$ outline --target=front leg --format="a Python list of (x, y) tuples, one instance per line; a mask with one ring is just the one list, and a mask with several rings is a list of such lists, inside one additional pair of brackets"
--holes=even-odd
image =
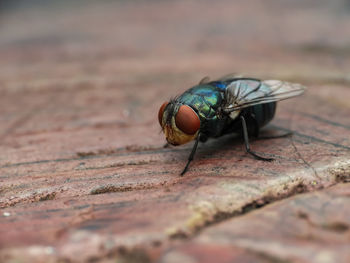
[(193, 159), (196, 151), (197, 149), (198, 143), (200, 139), (200, 134), (198, 134), (198, 135), (195, 142), (189, 157), (188, 160), (188, 161), (184, 169), (180, 175), (183, 176), (186, 172), (190, 163)]
[(255, 158), (259, 160), (267, 161), (271, 161), (275, 159), (272, 158), (266, 158), (258, 155), (254, 152), (250, 150), (250, 148), (248, 136), (248, 132), (245, 119), (243, 116), (240, 116), (242, 124), (243, 134), (244, 140), (246, 151), (250, 154)]

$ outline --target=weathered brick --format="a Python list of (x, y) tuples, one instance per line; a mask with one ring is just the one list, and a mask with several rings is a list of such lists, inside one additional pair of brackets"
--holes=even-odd
[[(325, 249), (331, 253), (324, 255), (331, 263), (347, 253), (342, 249), (347, 243), (347, 213), (346, 184), (323, 194), (321, 200), (313, 200), (317, 194), (300, 197), (294, 195), (350, 181), (350, 132), (349, 46), (350, 22), (346, 3), (342, 1), (321, 1), (265, 2), (239, 0), (214, 3), (200, 1), (104, 2), (73, 5), (68, 3), (17, 8), (6, 7), (1, 13), (0, 47), (0, 261), (45, 262), (64, 260), (73, 262), (96, 261), (107, 262), (116, 258), (127, 261), (154, 261), (160, 259), (168, 263), (178, 256), (202, 261), (211, 259), (220, 252), (222, 262), (235, 260), (240, 262), (284, 260), (308, 260), (309, 251), (314, 251), (309, 260), (317, 263), (317, 255)], [(205, 75), (216, 77), (233, 72), (266, 79), (274, 78), (303, 83), (309, 88), (304, 96), (279, 103), (276, 118), (265, 130), (265, 134), (278, 134), (293, 130), (294, 137), (274, 140), (252, 140), (251, 145), (255, 151), (272, 156), (277, 160), (270, 163), (256, 161), (246, 154), (241, 140), (232, 135), (201, 144), (186, 176), (179, 177), (193, 144), (163, 149), (165, 141), (157, 120), (158, 107), (166, 100), (195, 84)], [(288, 197), (286, 208), (298, 201), (329, 207), (323, 214), (302, 211), (298, 216), (276, 204), (254, 212), (257, 208)], [(279, 222), (275, 217), (268, 217), (278, 213), (305, 236), (310, 230), (316, 239), (297, 239), (284, 228), (269, 229), (266, 221)], [(255, 233), (272, 246), (274, 241), (284, 248), (279, 252), (259, 247), (254, 241)], [(211, 229), (222, 229), (220, 239), (228, 244), (217, 243), (208, 225), (226, 222)], [(229, 235), (239, 230), (250, 236), (246, 245)], [(257, 231), (249, 227), (249, 222), (256, 223), (256, 214), (264, 218), (264, 227)], [(339, 243), (342, 247), (328, 247), (328, 239)], [(333, 195), (340, 192), (339, 203), (333, 204)], [(314, 224), (327, 226), (318, 228), (308, 224), (309, 219)], [(199, 233), (191, 244), (186, 239)], [(287, 250), (289, 242), (298, 250)], [(305, 241), (309, 250), (300, 251)], [(257, 253), (246, 254), (249, 248)]]

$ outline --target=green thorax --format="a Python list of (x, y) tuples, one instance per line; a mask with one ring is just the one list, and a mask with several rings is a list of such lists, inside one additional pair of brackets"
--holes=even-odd
[(176, 99), (180, 103), (187, 105), (191, 107), (198, 113), (201, 120), (205, 119), (209, 119), (216, 118), (216, 110), (220, 105), (222, 101), (223, 97), (222, 91), (218, 87), (206, 84), (200, 84), (189, 89)]

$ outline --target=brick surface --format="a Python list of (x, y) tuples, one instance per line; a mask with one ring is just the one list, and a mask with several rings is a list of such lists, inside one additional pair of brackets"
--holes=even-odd
[[(347, 252), (349, 219), (345, 208), (349, 203), (347, 189), (350, 178), (350, 94), (349, 7), (346, 1), (269, 1), (263, 4), (258, 1), (220, 1), (214, 5), (211, 1), (92, 2), (72, 4), (67, 1), (50, 5), (38, 3), (33, 6), (6, 4), (0, 12), (0, 231), (0, 259), (7, 261), (57, 262), (111, 261), (116, 257), (125, 261), (154, 261), (177, 262), (179, 257), (201, 261), (201, 250), (207, 251), (206, 258), (216, 257), (224, 261), (255, 262), (271, 262), (275, 259), (301, 262), (335, 262)], [(165, 141), (157, 120), (158, 107), (166, 100), (195, 84), (206, 74), (214, 78), (233, 72), (266, 79), (274, 78), (300, 82), (309, 88), (304, 96), (279, 103), (276, 118), (263, 132), (268, 135), (294, 131), (293, 137), (273, 140), (252, 140), (251, 145), (255, 151), (274, 157), (275, 161), (268, 163), (255, 160), (245, 153), (241, 139), (231, 135), (201, 144), (188, 173), (179, 178), (193, 144), (163, 149)], [(289, 207), (299, 200), (306, 208), (308, 203), (327, 208), (339, 191), (341, 195), (334, 207), (339, 209), (299, 215), (293, 227), (311, 235), (316, 225), (334, 225), (333, 214), (337, 211), (343, 232), (321, 230), (306, 240), (299, 240), (282, 226), (275, 230), (256, 223), (257, 218), (266, 216), (262, 222), (271, 221), (281, 225), (280, 219), (292, 223), (295, 215), (279, 203), (268, 207), (260, 207), (287, 197), (285, 207)], [(337, 183), (340, 187), (322, 193), (320, 199), (312, 200), (317, 193), (289, 198), (300, 193), (331, 187)], [(257, 231), (261, 242), (267, 236), (270, 243), (264, 249), (253, 239)], [(328, 235), (330, 243), (339, 239), (340, 247), (325, 248)], [(248, 239), (231, 238), (241, 229)], [(324, 250), (327, 261), (321, 261), (317, 256)], [(182, 244), (198, 233), (202, 233), (187, 245)], [(260, 231), (249, 228), (249, 224), (256, 224)], [(221, 236), (215, 236), (216, 226)], [(286, 247), (290, 242), (295, 250)], [(215, 225), (206, 232), (207, 225)], [(281, 216), (269, 218), (274, 213)]]
[(222, 262), (350, 262), (350, 234), (349, 230), (350, 222), (350, 211), (349, 186), (345, 185), (340, 185), (315, 193), (304, 194), (281, 201), (258, 210), (209, 228), (190, 241), (172, 248), (161, 255), (160, 262), (174, 262), (172, 258), (184, 258), (183, 262), (214, 262), (217, 255), (222, 255)]

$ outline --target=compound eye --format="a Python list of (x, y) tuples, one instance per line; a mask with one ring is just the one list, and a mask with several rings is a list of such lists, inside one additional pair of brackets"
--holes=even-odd
[(158, 114), (158, 119), (161, 126), (162, 126), (162, 119), (164, 112), (165, 107), (168, 105), (168, 102), (164, 102), (160, 108)]
[(196, 112), (190, 107), (186, 105), (181, 105), (176, 115), (175, 120), (176, 125), (180, 130), (186, 134), (191, 135), (195, 134), (198, 130), (200, 127), (200, 120)]

